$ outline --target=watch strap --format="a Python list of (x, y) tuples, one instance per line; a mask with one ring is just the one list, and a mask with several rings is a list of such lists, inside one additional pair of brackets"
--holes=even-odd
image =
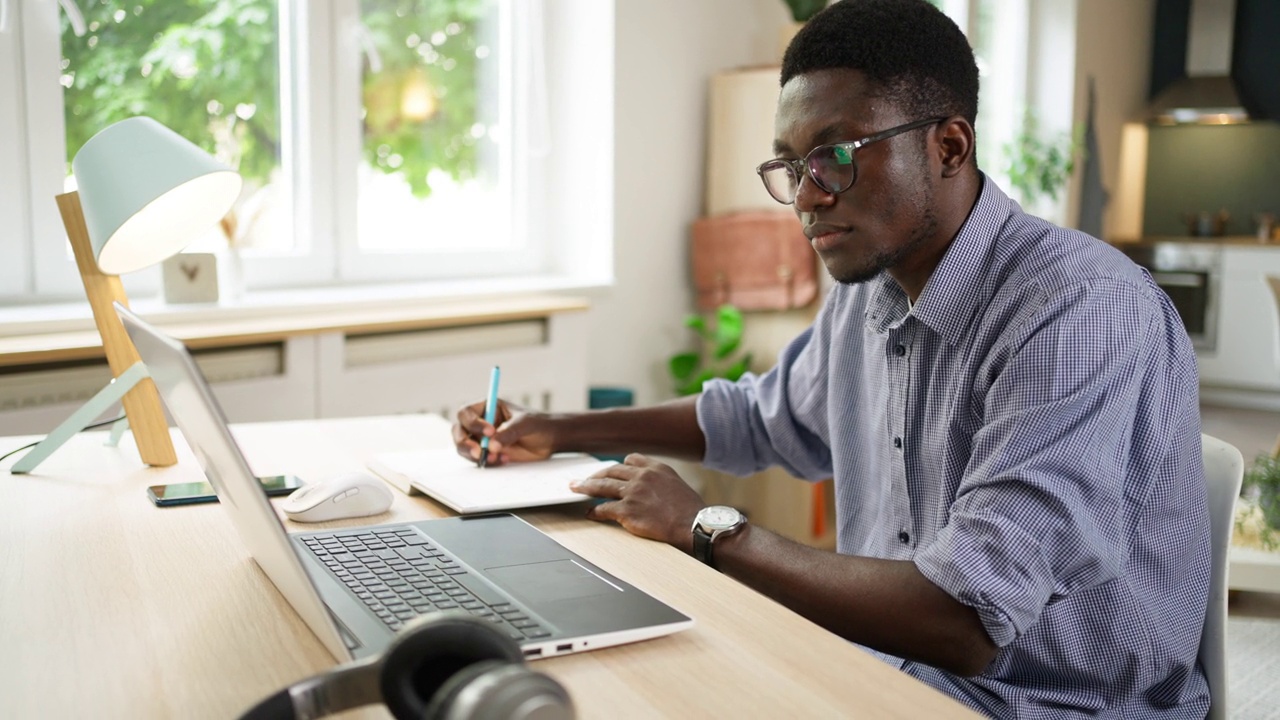
[(696, 559), (713, 568), (716, 568), (713, 557), (713, 537), (700, 527), (702, 526), (695, 525), (692, 530), (693, 548), (693, 555)]

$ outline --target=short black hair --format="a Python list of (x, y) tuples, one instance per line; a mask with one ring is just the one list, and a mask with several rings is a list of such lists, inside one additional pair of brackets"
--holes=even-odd
[(797, 75), (825, 69), (858, 69), (882, 89), (881, 96), (906, 111), (914, 119), (960, 115), (975, 126), (978, 106), (978, 71), (972, 50), (964, 34), (943, 12), (925, 0), (841, 0), (818, 13), (803, 26), (784, 53), (780, 79), (782, 86)]

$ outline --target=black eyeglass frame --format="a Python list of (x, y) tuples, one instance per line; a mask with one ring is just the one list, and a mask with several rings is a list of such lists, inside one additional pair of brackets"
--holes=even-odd
[[(856, 155), (857, 150), (870, 144), (916, 129), (945, 121), (947, 117), (936, 117), (911, 122), (890, 128), (857, 140), (826, 144), (815, 147), (803, 158), (791, 160), (780, 158), (775, 158), (760, 164), (756, 170), (771, 197), (776, 201), (785, 205), (793, 204), (803, 178), (806, 173), (817, 187), (826, 193), (834, 195), (842, 193), (856, 184), (858, 173)], [(833, 147), (843, 147), (848, 150), (853, 170), (853, 179), (847, 187), (836, 189), (830, 188), (814, 172), (809, 162), (816, 152)], [(775, 195), (765, 174), (777, 169), (786, 169), (794, 180), (790, 200), (782, 200)]]

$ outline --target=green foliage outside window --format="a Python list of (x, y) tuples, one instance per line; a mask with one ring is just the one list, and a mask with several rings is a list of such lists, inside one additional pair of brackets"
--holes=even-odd
[[(229, 0), (217, 3), (201, 3), (188, 0), (137, 0), (131, 3), (93, 0), (80, 3), (88, 32), (76, 38), (64, 14), (62, 26), (68, 172), (70, 159), (92, 135), (114, 122), (137, 115), (149, 115), (210, 152), (214, 152), (216, 130), (235, 132), (240, 150), (235, 160), (246, 179), (265, 180), (279, 153), (276, 73), (263, 70), (276, 67), (275, 3), (256, 0)], [(236, 118), (237, 106), (248, 119)]]
[[(94, 133), (119, 120), (137, 115), (151, 116), (208, 151), (230, 161), (248, 182), (265, 186), (280, 157), (279, 19), (277, 0), (79, 0), (87, 31), (76, 38), (65, 15), (62, 20), (63, 84), (65, 88), (67, 162)], [(365, 151), (367, 163), (388, 173), (402, 173), (417, 197), (428, 197), (427, 173), (439, 168), (460, 182), (476, 175), (474, 126), (477, 122), (477, 26), (491, 0), (365, 0), (361, 18), (374, 40), (383, 68), (372, 74), (365, 58)], [(432, 95), (437, 111), (425, 117), (408, 117), (402, 111), (404, 94), (412, 82)]]
[[(476, 138), (471, 131), (480, 121), (478, 114), (477, 50), (485, 43), (476, 30), (492, 3), (488, 0), (365, 0), (363, 18), (381, 54), (382, 70), (375, 74), (366, 71), (364, 81), (366, 161), (387, 173), (402, 171), (415, 196), (430, 196), (427, 175), (433, 169), (443, 170), (459, 183), (475, 177), (477, 168)], [(438, 109), (428, 118), (414, 118), (403, 112), (405, 95), (417, 89), (429, 88)], [(405, 163), (397, 169), (385, 149), (391, 148)], [(404, 14), (416, 18), (414, 23), (405, 23)]]
[(1028, 112), (1024, 117), (1022, 128), (1013, 141), (1003, 147), (1007, 171), (1011, 186), (1017, 190), (1023, 203), (1031, 203), (1042, 197), (1053, 201), (1069, 181), (1074, 170), (1076, 157), (1082, 152), (1083, 140), (1083, 126), (1078, 126), (1075, 132), (1047, 135), (1041, 132), (1038, 121), (1033, 113)]

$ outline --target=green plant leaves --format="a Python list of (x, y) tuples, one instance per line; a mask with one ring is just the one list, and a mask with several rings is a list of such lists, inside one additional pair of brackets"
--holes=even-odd
[(699, 354), (695, 352), (686, 352), (674, 355), (668, 360), (669, 370), (671, 374), (675, 379), (683, 381), (691, 377), (697, 369), (701, 359)]
[(1074, 170), (1076, 156), (1082, 152), (1083, 140), (1083, 127), (1077, 127), (1074, 133), (1064, 133), (1054, 136), (1047, 136), (1040, 131), (1038, 122), (1034, 114), (1029, 111), (1025, 114), (1021, 130), (1012, 142), (1005, 145), (1003, 149), (1010, 185), (1017, 191), (1022, 202), (1029, 203), (1041, 197), (1055, 199), (1069, 181)]
[(740, 349), (744, 328), (744, 320), (741, 311), (733, 305), (721, 305), (710, 319), (696, 314), (687, 316), (684, 320), (684, 325), (698, 334), (699, 350), (678, 353), (668, 358), (668, 369), (675, 382), (675, 391), (681, 395), (691, 395), (701, 392), (703, 383), (713, 378), (722, 377), (734, 382), (749, 370), (752, 356), (749, 352), (735, 358)]
[(722, 305), (717, 311), (717, 324), (714, 335), (715, 353), (716, 360), (723, 360), (733, 353), (739, 346), (743, 331), (743, 318), (741, 312), (735, 307), (731, 305)]
[(1258, 456), (1245, 472), (1240, 496), (1251, 495), (1256, 502), (1264, 520), (1260, 535), (1261, 543), (1268, 549), (1280, 549), (1280, 458), (1266, 454)]
[(805, 22), (810, 19), (820, 11), (827, 5), (827, 0), (784, 0), (790, 11), (793, 19), (797, 22)]
[[(282, 120), (279, 98), (280, 4), (274, 0), (221, 0), (215, 3), (186, 0), (132, 0), (128, 3), (101, 1), (80, 3), (89, 32), (76, 38), (64, 13), (60, 21), (66, 128), (67, 174), (72, 157), (94, 133), (119, 120), (139, 114), (152, 117), (210, 153), (228, 152), (222, 157), (254, 187), (266, 186), (280, 165)], [(439, 170), (460, 183), (479, 173), (477, 124), (482, 122), (476, 79), (482, 64), (476, 52), (485, 41), (481, 25), (490, 5), (479, 0), (403, 0), (399, 2), (361, 3), (361, 17), (384, 65), (379, 73), (362, 73), (363, 153), (369, 168), (402, 176), (417, 198), (430, 196), (429, 173)], [(402, 104), (409, 82), (425, 82), (440, 107), (431, 118), (415, 120), (403, 113)]]
[(752, 357), (752, 353), (748, 353), (739, 360), (729, 367), (725, 372), (724, 377), (731, 381), (737, 381), (749, 368)]

